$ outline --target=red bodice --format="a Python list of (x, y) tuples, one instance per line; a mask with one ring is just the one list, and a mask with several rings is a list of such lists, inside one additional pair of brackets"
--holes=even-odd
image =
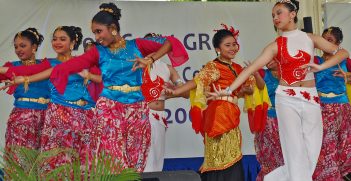
[(299, 68), (303, 65), (310, 63), (311, 55), (304, 51), (300, 50), (298, 52), (295, 56), (290, 56), (287, 47), (287, 38), (281, 36), (276, 39), (277, 44), (278, 48), (278, 52), (276, 58), (278, 62), (279, 66), (279, 73), (281, 77), (282, 80), (284, 81), (289, 85), (296, 83), (305, 79), (307, 71), (307, 69), (305, 69)]
[(158, 99), (161, 95), (163, 89), (164, 81), (161, 77), (157, 76), (156, 80), (152, 81), (151, 77), (150, 76), (150, 72), (148, 68), (145, 68), (143, 71), (143, 76), (142, 78), (143, 82), (141, 86), (141, 90), (146, 102), (151, 102)]

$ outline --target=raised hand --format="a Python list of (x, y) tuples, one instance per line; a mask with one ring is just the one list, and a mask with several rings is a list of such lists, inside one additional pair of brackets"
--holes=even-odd
[(224, 96), (226, 96), (231, 95), (231, 91), (228, 91), (228, 87), (227, 89), (223, 89), (223, 91), (219, 85), (218, 90), (214, 84), (212, 84), (214, 92), (207, 92), (206, 94), (208, 95), (207, 99), (210, 100), (214, 100), (219, 97)]
[(81, 77), (85, 79), (86, 78), (88, 78), (89, 74), (89, 73), (88, 69), (86, 69), (82, 70), (82, 71), (78, 73)]
[(150, 64), (151, 64), (153, 63), (152, 59), (148, 57), (142, 58), (141, 58), (136, 55), (134, 56), (137, 57), (133, 60), (129, 60), (133, 62), (134, 62), (132, 69), (132, 71), (135, 71), (140, 68), (144, 68)]
[(174, 96), (176, 92), (170, 85), (166, 84), (162, 87), (164, 88), (164, 92), (166, 96)]
[(351, 81), (351, 74), (350, 72), (346, 72), (341, 69), (337, 69), (339, 70), (334, 70), (333, 76), (337, 77), (341, 77), (344, 78), (345, 82), (346, 83), (350, 83)]
[(322, 66), (318, 64), (312, 63), (308, 63), (310, 64), (306, 64), (299, 67), (303, 69), (304, 69), (306, 73), (306, 74), (311, 72), (316, 73), (314, 72), (318, 72), (322, 70), (323, 70)]
[(13, 75), (13, 79), (11, 80), (5, 80), (1, 82), (6, 84), (5, 85), (1, 87), (0, 86), (0, 90), (5, 90), (9, 87), (11, 86), (20, 84), (24, 83), (24, 77), (22, 76), (16, 76), (14, 73)]
[(0, 91), (1, 91), (5, 90), (11, 86), (11, 85), (8, 81), (10, 80), (4, 80), (0, 83), (4, 83), (4, 85), (0, 87)]

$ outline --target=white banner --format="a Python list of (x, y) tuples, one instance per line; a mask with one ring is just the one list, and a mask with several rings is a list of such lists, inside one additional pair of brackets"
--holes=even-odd
[[(273, 28), (271, 13), (272, 3), (266, 3), (218, 2), (117, 2), (118, 7), (122, 9), (121, 32), (127, 39), (140, 37), (150, 32), (160, 33), (164, 35), (174, 35), (183, 42), (188, 51), (190, 59), (188, 63), (176, 69), (184, 80), (190, 80), (194, 74), (207, 62), (217, 57), (212, 46), (213, 29), (221, 29), (220, 23), (231, 25), (240, 30), (239, 40), (241, 49), (235, 60), (243, 66), (242, 60), (253, 60), (269, 42), (274, 41), (276, 35)], [(90, 28), (91, 19), (97, 11), (101, 1), (72, 0), (25, 0), (1, 0), (0, 5), (0, 58), (2, 63), (9, 60), (17, 60), (13, 46), (13, 38), (16, 33), (29, 27), (36, 27), (44, 35), (45, 39), (37, 54), (38, 58), (56, 56), (50, 44), (53, 31), (59, 25), (72, 25), (82, 27), (85, 39), (94, 38)], [(203, 156), (203, 141), (201, 136), (195, 134), (191, 127), (188, 113), (189, 103), (188, 99), (179, 98), (167, 101), (168, 128), (166, 142), (166, 158), (194, 157)], [(3, 92), (0, 95), (1, 106), (0, 113), (1, 117), (0, 128), (1, 133), (0, 146), (4, 146), (4, 136), (6, 128), (6, 121), (12, 107), (12, 98)], [(243, 154), (254, 154), (253, 137), (248, 128), (247, 115), (242, 112), (240, 125), (242, 132)], [(81, 49), (74, 54), (78, 55), (82, 53)]]
[(331, 26), (336, 26), (341, 28), (343, 32), (344, 38), (342, 43), (341, 46), (350, 52), (351, 50), (351, 38), (350, 34), (351, 30), (351, 4), (349, 3), (326, 3), (325, 6), (325, 19), (324, 17), (325, 23), (325, 28), (327, 28)]

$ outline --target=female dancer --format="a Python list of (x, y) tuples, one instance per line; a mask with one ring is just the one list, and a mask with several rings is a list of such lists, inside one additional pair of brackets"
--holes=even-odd
[(195, 78), (182, 86), (174, 90), (166, 89), (166, 93), (176, 96), (193, 89), (190, 95), (192, 106), (190, 113), (194, 130), (201, 133), (204, 137), (205, 148), (204, 153), (204, 162), (201, 167), (202, 179), (207, 181), (216, 180), (244, 180), (243, 170), (241, 161), (242, 157), (241, 148), (241, 134), (239, 126), (240, 109), (237, 104), (238, 97), (242, 97), (246, 93), (252, 93), (251, 87), (243, 87), (237, 90), (232, 94), (206, 103), (205, 91), (216, 89), (216, 87), (226, 87), (242, 71), (242, 67), (232, 61), (239, 49), (239, 45), (237, 42), (238, 31), (234, 31), (232, 27), (231, 31), (227, 29), (218, 30), (213, 37), (213, 45), (216, 51), (220, 55), (215, 60), (208, 62)]
[[(342, 180), (342, 177), (351, 172), (351, 134), (350, 132), (351, 108), (346, 92), (345, 80), (344, 77), (338, 77), (333, 75), (336, 70), (338, 75), (347, 71), (346, 64), (346, 59), (339, 64), (319, 72), (315, 73), (317, 90), (320, 97), (323, 119), (323, 139), (322, 146), (318, 162), (313, 176), (315, 180), (321, 181), (328, 180)], [(324, 38), (330, 42), (338, 46), (340, 45), (343, 39), (343, 34), (340, 28), (336, 27), (331, 27), (324, 30), (322, 36)], [(318, 65), (330, 60), (333, 55), (327, 52), (324, 52), (322, 57), (315, 56), (315, 61)]]
[[(117, 158), (123, 163), (125, 167), (134, 168), (141, 172), (144, 168), (150, 144), (150, 125), (148, 117), (149, 113), (149, 109), (140, 89), (142, 82), (142, 68), (152, 63), (168, 53), (173, 65), (177, 66), (185, 62), (189, 58), (183, 46), (178, 40), (173, 37), (160, 37), (130, 40), (124, 40), (120, 34), (120, 29), (119, 20), (121, 16), (119, 7), (118, 9), (114, 3), (105, 3), (100, 6), (100, 11), (92, 18), (92, 31), (95, 35), (96, 40), (100, 45), (94, 47), (84, 54), (74, 58), (63, 64), (56, 66), (51, 75), (51, 80), (59, 92), (63, 93), (66, 87), (68, 75), (77, 72), (95, 65), (99, 66), (102, 72), (102, 76), (104, 87), (96, 105), (96, 112), (94, 120), (94, 127), (95, 128), (93, 139), (94, 149), (98, 154), (103, 151)], [(153, 52), (152, 56), (145, 57)], [(137, 61), (133, 63), (131, 60), (136, 59)], [(142, 91), (153, 95), (147, 91)], [(159, 96), (160, 91), (156, 94)]]
[[(5, 134), (6, 149), (13, 145), (23, 146), (29, 148), (38, 150), (40, 145), (40, 138), (47, 105), (50, 95), (49, 88), (46, 81), (39, 81), (28, 86), (20, 85), (9, 89), (8, 93), (13, 94), (15, 99), (14, 104), (14, 108), (7, 123), (6, 136)], [(20, 61), (9, 62), (5, 64), (6, 67), (23, 65), (26, 70), (28, 66), (40, 63), (41, 61), (35, 59), (35, 54), (38, 48), (41, 44), (44, 38), (35, 28), (29, 28), (16, 34), (14, 38), (14, 43), (15, 51)], [(0, 74), (0, 79), (3, 80), (11, 79), (12, 74)]]
[[(262, 53), (248, 68), (244, 70), (232, 84), (225, 89), (210, 94), (215, 97), (228, 96), (235, 90), (253, 73), (273, 59), (277, 59), (279, 66), (280, 81), (276, 93), (276, 110), (279, 123), (279, 134), (284, 161), (284, 166), (278, 168), (265, 176), (264, 180), (271, 180), (310, 181), (318, 159), (322, 141), (322, 117), (320, 108), (318, 94), (315, 85), (314, 76), (311, 71), (306, 74), (308, 65), (312, 71), (323, 70), (338, 63), (349, 56), (347, 51), (327, 41), (321, 37), (308, 34), (296, 29), (297, 15), (299, 7), (298, 1), (294, 0), (281, 0), (275, 4), (272, 11), (273, 21), (276, 28), (282, 32), (282, 36), (279, 37), (265, 48)], [(324, 51), (333, 54), (330, 60), (320, 65), (313, 64), (313, 60), (314, 46)]]
[[(157, 100), (151, 100), (148, 104), (149, 109), (150, 107), (149, 117), (151, 128), (151, 142), (150, 149), (148, 155), (144, 172), (149, 172), (162, 171), (164, 161), (165, 139), (167, 124), (165, 117), (165, 111), (164, 113), (165, 105), (165, 101), (168, 97), (162, 94)], [(163, 79), (163, 81), (168, 83), (170, 82), (177, 87), (183, 85), (183, 80), (181, 80), (179, 75), (177, 71), (171, 66), (167, 64), (160, 60), (154, 63), (150, 71), (150, 75), (144, 78), (151, 80), (149, 81), (156, 80), (158, 76)], [(153, 33), (149, 33), (143, 38), (152, 37), (161, 37), (163, 36)]]
[[(82, 163), (84, 164), (87, 152), (90, 157), (89, 151), (93, 112), (92, 108), (96, 105), (90, 94), (85, 84), (84, 78), (77, 74), (73, 75), (69, 76), (66, 92), (63, 94), (58, 93), (54, 85), (49, 81), (49, 85), (51, 92), (50, 102), (45, 116), (44, 127), (42, 132), (40, 148), (42, 152), (56, 148), (72, 148), (78, 152)], [(77, 50), (82, 41), (83, 36), (80, 28), (72, 26), (60, 26), (53, 32), (52, 46), (57, 54), (57, 57), (41, 64), (35, 66), (31, 66), (31, 72), (24, 70), (19, 70), (24, 67), (12, 68), (11, 66), (6, 73), (15, 72), (19, 75), (28, 74), (37, 71), (37, 74), (29, 76), (16, 76), (13, 83), (19, 84), (22, 83), (27, 84), (41, 80), (48, 79), (52, 71), (52, 67), (57, 66), (71, 58), (73, 50)], [(60, 154), (43, 167), (44, 170), (49, 171), (63, 164), (71, 161), (71, 157), (66, 155)], [(97, 75), (90, 75), (90, 79), (94, 81), (101, 82), (101, 78)], [(43, 67), (47, 69), (42, 72)]]

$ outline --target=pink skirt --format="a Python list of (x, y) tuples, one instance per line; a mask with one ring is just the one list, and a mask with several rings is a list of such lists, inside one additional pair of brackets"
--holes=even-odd
[[(85, 163), (87, 153), (90, 159), (91, 159), (90, 143), (91, 139), (92, 119), (94, 114), (92, 110), (86, 110), (63, 106), (63, 105), (53, 103), (49, 103), (45, 118), (44, 127), (42, 132), (41, 143), (41, 151), (45, 151), (50, 150), (56, 148), (70, 148), (75, 150), (79, 155), (82, 164), (86, 164)], [(65, 154), (60, 154), (55, 157), (48, 163), (43, 166), (43, 171), (49, 171), (62, 165), (66, 163), (71, 163), (73, 158)]]
[(341, 104), (333, 103), (329, 104), (323, 103), (321, 104), (323, 119), (323, 139), (321, 151), (315, 171), (313, 177), (314, 181), (324, 181), (328, 180), (333, 181), (344, 180), (341, 178), (351, 172), (351, 108), (350, 104), (346, 103)]
[(40, 138), (44, 120), (45, 116), (45, 110), (26, 109), (20, 108), (14, 108), (11, 113), (9, 119), (7, 123), (7, 127), (5, 137), (6, 147), (13, 145), (23, 146), (29, 148), (39, 150), (40, 146)]
[(254, 138), (256, 154), (257, 159), (261, 166), (261, 170), (258, 175), (256, 179), (258, 181), (263, 181), (264, 176), (272, 171), (277, 168), (284, 165), (284, 161), (281, 149), (280, 142), (278, 126), (278, 122), (277, 118), (268, 117), (267, 119), (267, 123), (263, 132), (257, 133), (255, 134), (255, 138)]
[(94, 126), (93, 147), (95, 154), (99, 154), (103, 152), (112, 155), (112, 157), (116, 158), (127, 168), (135, 168), (138, 172), (142, 172), (146, 164), (146, 159), (149, 151), (151, 135), (151, 128), (149, 120), (149, 109), (146, 102), (139, 102), (131, 104), (125, 104), (114, 101), (104, 97), (100, 97), (96, 105), (96, 112)]

